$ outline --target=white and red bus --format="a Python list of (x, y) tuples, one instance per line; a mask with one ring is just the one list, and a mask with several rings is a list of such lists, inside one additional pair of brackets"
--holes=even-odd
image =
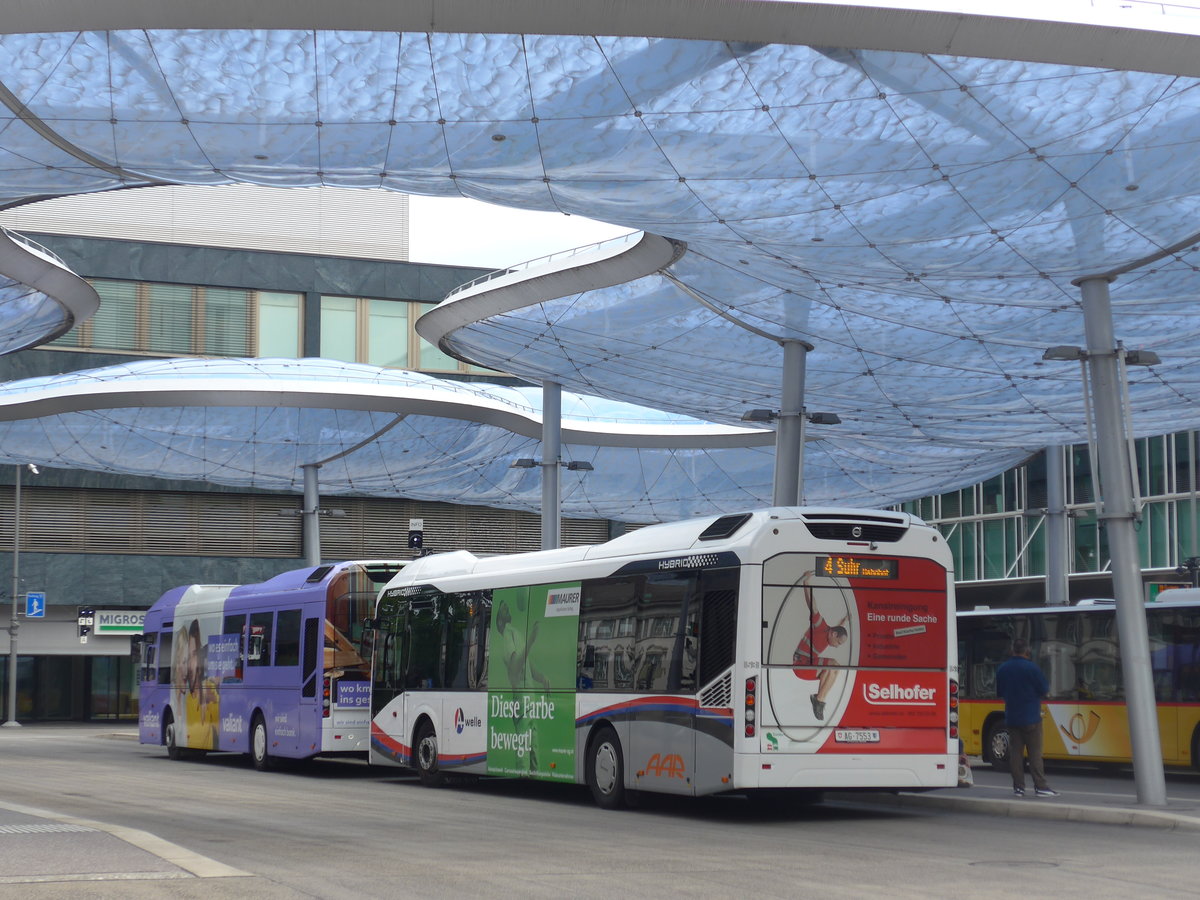
[(916, 789), (955, 786), (958, 780), (955, 614), (951, 554), (938, 532), (906, 514), (826, 508), (775, 508), (647, 527), (598, 545), (486, 558), (462, 551), (419, 558), (399, 572), (379, 594), (371, 696), (371, 762), (411, 767), (432, 787), (454, 774), (515, 776), (587, 784), (601, 807), (619, 807), (631, 790), (702, 796), (721, 792), (798, 793), (840, 788)]
[(165, 745), (171, 759), (213, 751), (248, 753), (257, 768), (264, 769), (278, 758), (302, 759), (320, 755), (368, 753), (369, 651), (363, 625), (370, 619), (380, 587), (399, 571), (404, 563), (389, 561), (352, 561), (288, 571), (258, 585), (186, 585), (169, 590), (147, 611), (140, 649), (140, 743)]

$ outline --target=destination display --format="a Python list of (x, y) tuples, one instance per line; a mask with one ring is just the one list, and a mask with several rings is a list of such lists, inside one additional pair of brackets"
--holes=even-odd
[(816, 561), (817, 573), (825, 576), (836, 577), (894, 579), (898, 577), (899, 565), (897, 559), (886, 559), (874, 557), (836, 556), (817, 556)]

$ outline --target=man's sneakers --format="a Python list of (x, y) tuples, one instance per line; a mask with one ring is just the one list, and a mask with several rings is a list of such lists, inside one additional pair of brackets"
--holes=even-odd
[[(1034, 789), (1035, 796), (1040, 797), (1059, 797), (1060, 793), (1048, 787)], [(1016, 797), (1023, 797), (1027, 794), (1024, 787), (1014, 787), (1013, 794)]]
[(810, 697), (814, 714), (817, 720), (824, 721), (825, 703), (817, 698), (815, 694)]

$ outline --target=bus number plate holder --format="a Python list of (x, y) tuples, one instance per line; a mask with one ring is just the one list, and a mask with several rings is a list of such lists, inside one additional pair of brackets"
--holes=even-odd
[(878, 743), (880, 740), (880, 734), (878, 730), (872, 729), (836, 729), (834, 736), (836, 742), (843, 743)]

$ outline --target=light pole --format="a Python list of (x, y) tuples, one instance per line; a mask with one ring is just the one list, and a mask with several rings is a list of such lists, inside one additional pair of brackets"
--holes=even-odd
[[(17, 712), (17, 685), (18, 659), (17, 652), (19, 623), (19, 563), (21, 524), (21, 483), (23, 466), (18, 465), (14, 467), (14, 512), (12, 577), (11, 598), (12, 604), (9, 630), (10, 636), (9, 648), (7, 721), (1, 727), (19, 727)], [(34, 464), (27, 464), (31, 473), (38, 474), (39, 470)]]

